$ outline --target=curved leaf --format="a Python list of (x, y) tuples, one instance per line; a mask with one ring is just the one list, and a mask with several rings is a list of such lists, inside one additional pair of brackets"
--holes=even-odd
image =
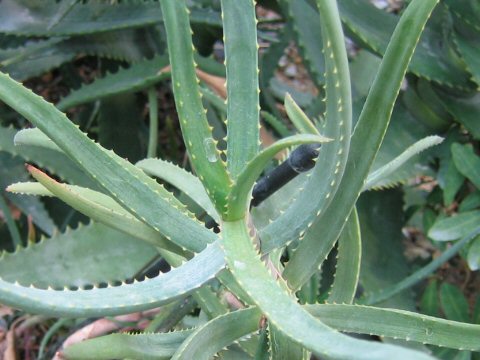
[(170, 76), (169, 71), (160, 71), (168, 65), (168, 59), (164, 56), (158, 56), (148, 60), (144, 60), (133, 64), (127, 68), (121, 68), (116, 72), (95, 80), (93, 83), (84, 85), (78, 89), (73, 90), (69, 95), (65, 97), (56, 105), (58, 109), (63, 111), (74, 106), (101, 99), (101, 98), (125, 92), (130, 92), (142, 90)]
[[(368, 96), (352, 137), (352, 141), (345, 172), (335, 198), (321, 218), (313, 226), (307, 233), (285, 268), (284, 273), (291, 287), (297, 289), (310, 278), (330, 251), (342, 230), (349, 215), (363, 187), (367, 175), (380, 146), (389, 123), (395, 100), (407, 69), (408, 64), (425, 25), (438, 0), (413, 0), (403, 14), (393, 34), (376, 78)], [(321, 238), (309, 235), (324, 230)]]
[[(1, 2), (0, 11), (0, 32), (18, 35), (48, 36), (55, 35), (75, 35), (93, 33), (137, 27), (142, 27), (159, 23), (163, 18), (157, 1), (136, 2), (131, 0), (113, 4), (99, 0), (91, 0), (85, 3), (79, 1), (60, 19), (55, 23), (51, 23), (58, 11), (58, 3), (54, 0), (44, 0), (40, 6), (36, 6), (27, 0), (6, 0)], [(221, 27), (221, 22), (219, 14), (208, 10), (192, 9), (192, 21), (198, 23)]]
[(335, 275), (333, 285), (328, 297), (327, 302), (332, 303), (344, 303), (351, 304), (355, 297), (359, 280), (362, 248), (361, 239), (360, 226), (357, 211), (354, 209), (338, 240), (338, 251)]
[[(166, 237), (179, 245), (197, 252), (204, 248), (205, 244), (216, 240), (216, 235), (204, 227), (174, 196), (132, 164), (111, 152), (105, 150), (90, 139), (84, 134), (60, 112), (55, 107), (31, 92), (4, 74), (0, 74), (0, 99), (7, 103), (37, 126), (96, 181), (102, 188), (124, 207), (128, 209), (138, 219), (147, 223)], [(156, 209), (155, 213), (150, 209)]]
[(381, 186), (384, 182), (385, 178), (389, 177), (393, 173), (409, 160), (410, 158), (419, 153), (430, 147), (440, 144), (443, 140), (443, 138), (436, 136), (429, 136), (418, 141), (410, 146), (402, 153), (394, 159), (385, 165), (380, 168), (369, 174), (363, 188), (363, 191), (368, 190), (375, 187)]
[(74, 186), (70, 186), (59, 183), (33, 167), (29, 166), (29, 171), (44, 187), (29, 183), (13, 184), (6, 189), (9, 191), (14, 191), (27, 192), (45, 196), (55, 196), (85, 215), (96, 221), (100, 222), (113, 228), (166, 250), (179, 254), (183, 254), (182, 248), (166, 240), (161, 234), (142, 222), (138, 220), (116, 203), (113, 199), (104, 194), (91, 190)]
[[(290, 207), (274, 221), (259, 232), (262, 240), (262, 250), (268, 252), (296, 239), (301, 238), (305, 232), (325, 210), (331, 202), (337, 190), (344, 171), (349, 151), (352, 120), (352, 111), (351, 88), (348, 62), (341, 25), (336, 4), (332, 1), (316, 1), (320, 11), (320, 17), (322, 29), (322, 41), (324, 46), (326, 93), (326, 112), (324, 116), (325, 120), (319, 130), (325, 136), (334, 140), (330, 143), (323, 146), (320, 150), (316, 165), (311, 175), (302, 190), (295, 199)], [(322, 45), (317, 42), (317, 46)]]
[(40, 289), (50, 287), (63, 289), (64, 286), (82, 287), (88, 285), (104, 283), (113, 283), (117, 281), (124, 281), (133, 277), (156, 256), (157, 251), (153, 246), (137, 241), (130, 236), (98, 223), (92, 223), (86, 226), (80, 226), (74, 230), (69, 229), (64, 233), (55, 235), (48, 239), (44, 238), (38, 243), (29, 244), (24, 248), (18, 248), (15, 253), (3, 253), (0, 259), (0, 274), (5, 281), (12, 282), (16, 281), (25, 286), (32, 284)]
[(224, 315), (217, 317), (194, 331), (178, 349), (172, 359), (178, 360), (183, 359), (188, 360), (192, 359), (207, 360), (211, 359), (215, 354), (225, 347), (231, 344), (236, 340), (254, 331), (258, 328), (259, 319), (261, 314), (257, 308), (249, 308), (247, 309), (234, 311)]
[(478, 340), (480, 333), (480, 325), (474, 325), (427, 316), (412, 312), (394, 309), (388, 309), (355, 305), (306, 305), (305, 309), (313, 315), (320, 318), (327, 324), (341, 331), (365, 334), (369, 334), (406, 340), (463, 350), (479, 351), (480, 347)]
[(220, 213), (225, 212), (226, 198), (231, 180), (216, 144), (217, 142), (213, 137), (211, 128), (208, 123), (200, 95), (197, 76), (196, 78), (191, 31), (185, 1), (173, 0), (165, 0), (160, 3), (164, 16), (172, 74), (173, 89), (182, 132), (187, 150), (195, 172), (204, 185), (215, 206)]
[(177, 349), (192, 332), (192, 330), (184, 330), (165, 333), (146, 333), (134, 334), (122, 333), (112, 334), (91, 339), (69, 346), (61, 352), (62, 358), (74, 360), (86, 359), (93, 360), (106, 360), (116, 358), (125, 358), (149, 360), (165, 360), (170, 359)]
[(187, 195), (201, 207), (214, 219), (218, 222), (219, 220), (219, 216), (199, 179), (189, 172), (167, 161), (160, 159), (145, 159), (136, 163), (137, 166), (148, 174), (159, 178), (169, 183)]
[(327, 326), (307, 313), (294, 299), (277, 284), (262, 262), (260, 255), (255, 251), (244, 219), (239, 221), (223, 223), (223, 243), (227, 264), (240, 285), (245, 289), (255, 303), (270, 322), (292, 340), (300, 344), (320, 356), (327, 356), (332, 359), (367, 359), (371, 360), (378, 359), (433, 359), (429, 356), (424, 354), (394, 346), (360, 340), (341, 334)]
[(229, 221), (237, 220), (245, 216), (248, 209), (250, 192), (255, 182), (264, 169), (268, 162), (280, 151), (289, 147), (302, 144), (317, 143), (324, 143), (331, 140), (319, 135), (303, 134), (292, 136), (279, 140), (255, 156), (244, 168), (233, 185), (230, 193), (228, 197), (228, 211), (225, 218)]
[(45, 290), (32, 287), (26, 287), (0, 279), (0, 303), (29, 312), (52, 316), (71, 317), (81, 317), (104, 316), (124, 314), (151, 309), (170, 302), (193, 291), (212, 279), (224, 266), (223, 254), (220, 245), (216, 243), (208, 246), (205, 250), (183, 265), (166, 273), (153, 278), (131, 284), (124, 284), (120, 286), (104, 288), (94, 288), (90, 290), (65, 290), (59, 291), (49, 289)]

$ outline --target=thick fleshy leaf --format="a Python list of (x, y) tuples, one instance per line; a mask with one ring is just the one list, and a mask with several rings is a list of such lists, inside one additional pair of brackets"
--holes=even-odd
[[(339, 5), (341, 13), (342, 21), (346, 26), (351, 35), (363, 45), (370, 49), (377, 54), (384, 55), (395, 27), (400, 21), (398, 16), (376, 8), (373, 4), (366, 0), (340, 0)], [(445, 55), (446, 51), (442, 47), (443, 42), (439, 33), (434, 30), (427, 27), (422, 35), (418, 48), (413, 56), (409, 69), (412, 72), (417, 75), (451, 87), (470, 87), (469, 74), (451, 60)]]
[(221, 158), (221, 154), (217, 147), (217, 140), (213, 139), (212, 129), (208, 123), (199, 90), (198, 81), (195, 71), (195, 64), (193, 56), (193, 46), (187, 7), (184, 0), (165, 0), (160, 3), (164, 17), (170, 61), (172, 69), (172, 80), (176, 106), (187, 151), (196, 174), (203, 184), (220, 214), (226, 211), (226, 198), (231, 180), (227, 172), (226, 166)]
[(192, 330), (184, 330), (165, 333), (146, 333), (134, 334), (122, 333), (112, 334), (91, 339), (71, 345), (61, 352), (63, 358), (71, 360), (89, 359), (90, 360), (106, 360), (116, 358), (125, 358), (149, 360), (165, 360), (170, 359), (177, 349), (192, 332)]
[[(142, 27), (159, 23), (163, 17), (157, 2), (149, 1), (138, 3), (134, 1), (127, 1), (116, 4), (105, 3), (101, 1), (78, 2), (60, 19), (52, 23), (58, 11), (58, 3), (54, 0), (48, 0), (42, 3), (42, 6), (34, 6), (27, 0), (7, 0), (1, 2), (0, 11), (0, 32), (5, 33), (19, 35), (47, 36), (56, 35), (75, 35), (136, 27)], [(208, 24), (221, 27), (220, 14), (207, 10), (192, 9), (192, 21), (201, 24)]]
[[(55, 107), (31, 92), (4, 74), (0, 74), (0, 99), (7, 103), (37, 126), (49, 137), (72, 159), (90, 175), (95, 181), (100, 186), (124, 207), (140, 220), (145, 222), (174, 242), (197, 252), (204, 248), (205, 244), (215, 240), (216, 236), (195, 219), (176, 198), (159, 184), (129, 162), (111, 152), (106, 151), (91, 140), (84, 134), (60, 112)], [(157, 209), (153, 213), (150, 209)]]
[(210, 359), (223, 348), (229, 345), (238, 339), (254, 331), (258, 326), (260, 315), (258, 308), (248, 308), (250, 309), (239, 310), (223, 315), (212, 320), (195, 330), (178, 349), (172, 359), (178, 360), (182, 359), (186, 360), (193, 359), (206, 360)]
[(123, 284), (119, 286), (104, 288), (95, 288), (87, 290), (62, 290), (40, 289), (33, 287), (26, 287), (0, 279), (0, 303), (29, 312), (52, 316), (71, 317), (81, 317), (104, 316), (124, 314), (151, 309), (170, 302), (193, 291), (212, 279), (224, 266), (223, 254), (220, 245), (216, 243), (208, 246), (205, 250), (183, 265), (166, 273), (153, 278), (131, 284)]
[(378, 336), (395, 338), (457, 349), (465, 349), (476, 351), (480, 349), (478, 338), (480, 334), (480, 325), (475, 325), (422, 315), (414, 312), (392, 309), (387, 309), (354, 305), (306, 305), (305, 309), (313, 315), (320, 318), (327, 324), (341, 331), (366, 334), (373, 334)]
[[(312, 37), (309, 46), (317, 47), (313, 51), (325, 60), (325, 70), (321, 70), (321, 74), (325, 73), (326, 108), (319, 131), (324, 136), (334, 140), (330, 143), (323, 145), (319, 152), (316, 165), (302, 190), (295, 198), (289, 208), (270, 224), (259, 232), (262, 239), (262, 249), (266, 252), (281, 247), (290, 242), (303, 236), (305, 232), (325, 210), (330, 204), (339, 186), (346, 165), (351, 138), (352, 114), (351, 89), (348, 62), (344, 41), (343, 31), (335, 9), (329, 1), (325, 2), (316, 2), (320, 10), (321, 42), (318, 37)], [(311, 7), (306, 1), (291, 2), (292, 6)], [(303, 18), (299, 18), (305, 25), (310, 26)], [(316, 14), (312, 9), (308, 15)]]
[(135, 165), (150, 175), (157, 177), (175, 187), (184, 193), (205, 210), (213, 218), (217, 221), (219, 221), (219, 216), (199, 179), (189, 172), (167, 161), (160, 159), (143, 159)]
[(335, 277), (327, 302), (332, 303), (344, 303), (351, 304), (356, 294), (358, 283), (360, 276), (360, 269), (362, 249), (360, 227), (357, 211), (355, 209), (350, 216), (348, 221), (342, 232), (338, 241), (338, 250)]
[(250, 161), (244, 168), (233, 185), (230, 193), (228, 197), (228, 211), (225, 218), (230, 221), (239, 219), (245, 216), (249, 203), (248, 198), (255, 182), (258, 178), (270, 160), (280, 151), (286, 148), (297, 145), (313, 143), (324, 143), (332, 140), (320, 135), (303, 134), (301, 135), (296, 135), (279, 140), (261, 152)]
[(367, 190), (371, 188), (381, 186), (385, 183), (385, 179), (389, 179), (387, 178), (398, 169), (415, 155), (425, 150), (430, 147), (440, 144), (443, 140), (443, 138), (436, 136), (429, 136), (413, 144), (407, 148), (404, 152), (399, 155), (394, 159), (385, 165), (371, 173), (369, 175), (364, 186), (364, 190)]
[(153, 246), (137, 240), (128, 235), (100, 224), (93, 223), (87, 226), (79, 226), (76, 230), (69, 229), (63, 234), (58, 233), (50, 238), (44, 238), (38, 243), (30, 244), (25, 248), (18, 248), (15, 253), (3, 253), (0, 259), (0, 274), (3, 279), (10, 282), (16, 281), (25, 286), (33, 285), (39, 288), (45, 288), (50, 287), (63, 289), (64, 286), (71, 287), (80, 287), (103, 283), (112, 283), (132, 278), (157, 256), (157, 251)]
[(61, 110), (65, 110), (71, 107), (96, 100), (119, 93), (138, 91), (148, 87), (171, 75), (167, 72), (160, 71), (168, 64), (168, 59), (164, 56), (158, 56), (150, 60), (144, 60), (131, 65), (129, 68), (123, 68), (112, 74), (108, 74), (88, 85), (84, 85), (78, 89), (74, 90), (67, 96), (60, 101), (56, 106)]
[(258, 51), (256, 25), (255, 1), (236, 1), (222, 0), (222, 13), (225, 53), (225, 59), (227, 82), (227, 167), (232, 179), (236, 178), (259, 151), (259, 113), (260, 107), (259, 103), (258, 62)]
[(430, 356), (407, 349), (399, 347), (356, 339), (339, 333), (313, 317), (302, 308), (285, 289), (285, 282), (277, 283), (264, 265), (259, 254), (255, 250), (244, 220), (233, 222), (223, 222), (223, 245), (228, 266), (238, 282), (248, 293), (254, 302), (266, 317), (271, 322), (291, 340), (298, 342), (311, 351), (320, 356), (327, 356), (332, 359), (401, 359), (432, 359)]
[[(438, 0), (414, 0), (408, 6), (397, 25), (368, 96), (352, 136), (351, 148), (348, 155), (347, 165), (334, 200), (320, 218), (306, 233), (298, 248), (290, 259), (284, 271), (291, 287), (297, 289), (310, 278), (330, 251), (338, 237), (360, 193), (366, 178), (380, 146), (389, 123), (394, 104), (410, 60), (426, 23)], [(317, 227), (324, 233), (321, 238), (310, 236), (309, 232), (314, 234)]]

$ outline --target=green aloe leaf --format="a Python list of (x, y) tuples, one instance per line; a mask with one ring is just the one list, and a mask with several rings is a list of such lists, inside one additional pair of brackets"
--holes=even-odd
[[(472, 79), (480, 86), (480, 43), (478, 39), (478, 35), (471, 37), (458, 35), (455, 31), (454, 34), (454, 40), (456, 44), (462, 58), (466, 65), (467, 69), (472, 75)], [(478, 18), (476, 22), (478, 25)]]
[(299, 0), (295, 1), (280, 1), (284, 5), (286, 16), (289, 17), (292, 24), (292, 32), (295, 37), (295, 41), (301, 51), (302, 57), (308, 66), (307, 68), (311, 75), (313, 80), (318, 88), (322, 88), (325, 84), (325, 72), (327, 68), (322, 50), (323, 38), (321, 24), (319, 20), (319, 16), (314, 5), (308, 1), (304, 0)]
[(165, 23), (172, 74), (173, 89), (182, 132), (187, 150), (195, 172), (204, 185), (216, 208), (221, 213), (226, 211), (226, 198), (231, 180), (227, 172), (225, 164), (217, 147), (217, 141), (213, 138), (212, 129), (208, 123), (199, 92), (198, 80), (195, 73), (195, 67), (189, 20), (185, 1), (166, 0), (161, 2), (162, 11), (165, 16)]
[(360, 269), (362, 249), (360, 227), (357, 211), (355, 208), (342, 232), (338, 241), (338, 250), (335, 277), (331, 290), (328, 297), (327, 302), (332, 303), (344, 303), (351, 304), (356, 294), (358, 283), (360, 276)]
[[(52, 219), (44, 204), (39, 199), (18, 195), (6, 193), (2, 191), (2, 196), (5, 196), (11, 203), (25, 214), (30, 215), (34, 224), (40, 229), (48, 235), (52, 235), (56, 229), (56, 225)], [(0, 187), (3, 191), (11, 182), (27, 180), (29, 177), (28, 173), (25, 169), (24, 163), (20, 157), (12, 157), (10, 154), (0, 151)], [(10, 212), (5, 210), (6, 215)], [(9, 225), (13, 227), (13, 222)]]
[(26, 247), (17, 249), (15, 253), (3, 253), (0, 259), (0, 272), (3, 279), (10, 282), (16, 281), (25, 286), (32, 284), (40, 289), (50, 287), (63, 289), (64, 286), (82, 287), (88, 285), (124, 281), (133, 277), (156, 256), (157, 252), (153, 246), (136, 240), (130, 236), (96, 222), (86, 226), (79, 225), (75, 230), (69, 229), (63, 234), (58, 233), (49, 238), (44, 238), (38, 243), (30, 244)]
[(112, 334), (91, 339), (69, 346), (61, 352), (63, 358), (70, 360), (106, 360), (116, 358), (125, 358), (149, 360), (165, 360), (170, 359), (177, 349), (193, 331), (191, 330), (183, 330), (165, 333), (146, 333), (134, 334), (122, 333)]
[(214, 219), (218, 222), (219, 220), (219, 216), (199, 179), (189, 172), (167, 161), (160, 159), (147, 159), (139, 161), (139, 162), (135, 165), (150, 175), (157, 177), (162, 180), (167, 182), (181, 191), (194, 201), (201, 207)]
[(394, 159), (385, 165), (378, 169), (368, 175), (366, 182), (363, 189), (368, 190), (375, 187), (381, 186), (385, 183), (385, 179), (388, 179), (389, 176), (397, 170), (415, 155), (433, 146), (440, 144), (443, 140), (443, 138), (436, 136), (429, 136), (418, 141), (407, 148), (404, 152), (399, 155)]
[(457, 349), (465, 349), (476, 351), (480, 349), (478, 338), (480, 334), (480, 326), (442, 319), (402, 310), (377, 308), (355, 305), (306, 305), (305, 309), (315, 316), (320, 318), (327, 324), (341, 331), (366, 334), (373, 334), (383, 337), (397, 338), (412, 341)]
[[(380, 146), (389, 123), (395, 100), (399, 91), (410, 60), (423, 29), (438, 0), (413, 0), (403, 14), (392, 36), (391, 41), (386, 51), (376, 78), (368, 96), (352, 136), (351, 149), (349, 153), (345, 172), (338, 190), (335, 195), (335, 199), (315, 224), (307, 233), (285, 268), (284, 273), (292, 289), (297, 289), (310, 278), (330, 251), (338, 237), (363, 187), (366, 178)], [(324, 229), (322, 238), (308, 235), (316, 233), (315, 228)]]
[(53, 150), (59, 149), (50, 139), (49, 144), (54, 144), (51, 146), (44, 146), (40, 143), (34, 142), (29, 143), (25, 142), (21, 142), (17, 143), (17, 135), (27, 131), (32, 131), (32, 133), (27, 133), (35, 137), (40, 133), (42, 138), (49, 139), (45, 135), (32, 129), (24, 130), (19, 130), (12, 127), (7, 128), (0, 128), (0, 150), (5, 151), (13, 155), (18, 156), (26, 162), (34, 163), (41, 167), (58, 176), (62, 179), (76, 185), (86, 186), (97, 189), (98, 187), (92, 179), (88, 177), (82, 169), (74, 163), (65, 155)]
[(193, 332), (178, 349), (172, 359), (178, 360), (183, 359), (202, 359), (206, 360), (210, 359), (223, 348), (231, 344), (236, 340), (252, 332), (257, 328), (260, 317), (260, 311), (256, 308), (250, 308), (242, 310), (238, 310), (218, 317), (210, 321)]
[(478, 114), (480, 110), (480, 94), (476, 93), (465, 97), (456, 97), (441, 93), (439, 93), (444, 105), (449, 113), (472, 134), (475, 139), (480, 139), (480, 126), (478, 120)]
[[(318, 216), (322, 215), (332, 200), (339, 186), (344, 170), (348, 156), (351, 136), (352, 115), (351, 89), (348, 62), (341, 25), (336, 4), (330, 1), (316, 2), (320, 10), (320, 15), (322, 30), (322, 42), (325, 48), (323, 56), (325, 61), (326, 110), (323, 121), (319, 130), (322, 135), (334, 140), (322, 146), (320, 150), (316, 165), (302, 190), (292, 202), (288, 209), (271, 223), (259, 232), (262, 239), (262, 250), (268, 252), (303, 236), (306, 230), (312, 226)], [(317, 51), (321, 51), (321, 44), (316, 40)]]
[(137, 219), (120, 206), (111, 198), (104, 194), (89, 189), (62, 184), (57, 182), (39, 170), (29, 166), (29, 173), (43, 185), (32, 183), (19, 183), (9, 186), (7, 190), (13, 192), (17, 192), (35, 195), (50, 196), (55, 196), (85, 215), (96, 221), (100, 222), (131, 236), (174, 253), (180, 254), (184, 253), (181, 248), (169, 242), (159, 233), (152, 228)]
[(225, 49), (227, 85), (227, 167), (232, 179), (236, 179), (248, 163), (257, 153), (260, 145), (259, 136), (259, 113), (260, 107), (259, 103), (258, 64), (258, 52), (256, 25), (255, 5), (254, 1), (234, 1), (222, 0), (222, 13)]
[[(399, 16), (384, 11), (377, 8), (367, 0), (340, 0), (339, 4), (342, 20), (353, 37), (378, 55), (385, 55), (391, 35), (399, 22)], [(419, 76), (452, 87), (462, 87), (467, 88), (472, 86), (469, 80), (469, 74), (455, 64), (445, 55), (446, 51), (441, 47), (443, 43), (440, 33), (427, 27), (422, 35), (418, 48), (415, 52), (408, 70)]]
[(170, 302), (197, 289), (212, 279), (225, 265), (219, 244), (209, 245), (205, 250), (183, 265), (166, 273), (153, 278), (131, 284), (123, 284), (119, 286), (104, 288), (95, 288), (88, 290), (62, 290), (40, 289), (33, 287), (26, 287), (0, 279), (0, 303), (29, 312), (53, 316), (70, 317), (81, 317), (104, 316), (124, 314), (151, 309)]
[(312, 121), (310, 120), (300, 107), (296, 103), (295, 101), (288, 92), (285, 97), (285, 101), (284, 102), (286, 111), (288, 116), (295, 126), (297, 130), (301, 133), (318, 135), (319, 133)]
[[(187, 247), (197, 252), (203, 249), (206, 243), (214, 241), (216, 236), (195, 219), (176, 198), (159, 184), (129, 162), (111, 152), (106, 151), (91, 140), (84, 134), (60, 112), (56, 108), (28, 90), (4, 74), (0, 74), (0, 99), (7, 103), (38, 127), (51, 139), (73, 160), (89, 174), (96, 182), (100, 186), (124, 207), (140, 220), (147, 223), (156, 230), (160, 231), (164, 236), (181, 246)], [(153, 213), (150, 209), (157, 209)]]
[[(58, 3), (54, 0), (43, 1), (42, 6), (34, 6), (27, 0), (7, 0), (1, 2), (0, 11), (0, 32), (9, 34), (41, 36), (62, 35), (75, 35), (93, 33), (137, 27), (142, 27), (159, 23), (163, 17), (157, 2), (153, 1), (147, 1), (140, 3), (131, 0), (114, 4), (106, 3), (102, 1), (94, 0), (85, 3), (78, 1), (57, 23), (51, 23), (58, 11)], [(192, 22), (220, 27), (221, 23), (219, 14), (205, 9), (192, 9)]]
[(170, 77), (169, 71), (160, 71), (168, 65), (168, 60), (166, 56), (157, 56), (149, 60), (144, 60), (133, 64), (127, 68), (122, 68), (114, 73), (109, 73), (90, 84), (84, 85), (78, 89), (73, 90), (70, 94), (61, 100), (56, 106), (63, 111), (74, 106), (98, 100), (109, 96), (126, 92), (132, 92), (142, 90), (166, 78)]
[[(228, 266), (240, 285), (248, 292), (254, 302), (271, 323), (288, 337), (320, 356), (327, 356), (332, 359), (406, 359), (432, 359), (427, 355), (399, 347), (355, 339), (339, 333), (335, 331), (310, 315), (284, 289), (286, 285), (277, 283), (264, 265), (259, 255), (255, 250), (244, 220), (223, 223), (223, 245)], [(275, 302), (270, 301), (275, 298)]]
[(248, 163), (238, 177), (232, 187), (229, 197), (229, 207), (225, 218), (230, 221), (239, 219), (245, 216), (248, 209), (250, 193), (255, 182), (273, 156), (283, 149), (296, 145), (312, 143), (324, 143), (332, 140), (319, 135), (303, 134), (301, 135), (296, 135), (279, 140), (261, 152)]

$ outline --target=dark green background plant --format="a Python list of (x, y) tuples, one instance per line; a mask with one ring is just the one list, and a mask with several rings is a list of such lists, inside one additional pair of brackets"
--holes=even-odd
[[(190, 13), (187, 19), (182, 1), (129, 3), (51, 1), (38, 8), (32, 1), (3, 1), (0, 6), (0, 55), (2, 70), (20, 82), (47, 72), (62, 80), (51, 98), (62, 112), (86, 104), (69, 112), (74, 123), (114, 154), (89, 141), (65, 116), (9, 78), (1, 76), (0, 98), (38, 128), (18, 131), (27, 124), (6, 106), (1, 108), (0, 156), (3, 188), (17, 181), (0, 199), (5, 222), (1, 228), (3, 248), (28, 244), (0, 260), (2, 302), (29, 311), (54, 316), (106, 316), (165, 306), (151, 332), (161, 327), (162, 318), (176, 313), (190, 293), (201, 311), (194, 330), (186, 330), (187, 320), (167, 328), (176, 332), (136, 335), (117, 334), (89, 341), (64, 350), (70, 358), (207, 358), (251, 332), (253, 336), (243, 339), (218, 355), (227, 358), (308, 358), (310, 353), (333, 358), (430, 358), (420, 352), (344, 337), (313, 318), (308, 312), (336, 330), (377, 335), (458, 349), (431, 348), (437, 358), (474, 357), (468, 350), (478, 351), (478, 327), (414, 314), (417, 298), (424, 313), (457, 321), (478, 323), (479, 306), (470, 306), (456, 286), (432, 280), (415, 295), (408, 291), (460, 251), (473, 271), (478, 267), (478, 205), (477, 105), (478, 71), (476, 49), (478, 9), (473, 1), (445, 1), (437, 5), (408, 68), (407, 83), (392, 113), (393, 105), (420, 30), (436, 1), (412, 1), (388, 49), (389, 40), (401, 16), (377, 9), (367, 1), (338, 1), (339, 16), (334, 1), (263, 3), (279, 12), (280, 20), (256, 22), (252, 2), (189, 2)], [(247, 228), (249, 190), (277, 151), (302, 143), (328, 141), (322, 147), (315, 169), (290, 183), (250, 213), (258, 234), (253, 242), (262, 258), (252, 249)], [(280, 57), (293, 39), (320, 94), (316, 98), (279, 82), (274, 73)], [(406, 214), (410, 225), (419, 227), (434, 241), (457, 241), (449, 248), (433, 241), (442, 256), (412, 268), (402, 255), (401, 232)], [(170, 78), (192, 174), (154, 156), (180, 160), (182, 150), (169, 108), (156, 109), (157, 97), (166, 95)], [(154, 279), (104, 289), (55, 291), (38, 289), (88, 288), (96, 284), (116, 284), (140, 276), (161, 258), (176, 269)], [(198, 85), (192, 59), (203, 72), (227, 78), (227, 105), (212, 89), (210, 79), (199, 73), (202, 82)], [(261, 104), (263, 123), (280, 141), (259, 153), (259, 112)], [(85, 66), (104, 75), (87, 85), (77, 88), (85, 75), (77, 69)], [(410, 181), (414, 176), (434, 188), (428, 197), (421, 198)], [(214, 44), (224, 40), (226, 67), (211, 57)], [(348, 63), (339, 21), (356, 45)], [(12, 192), (55, 196), (78, 211), (68, 210), (53, 199), (46, 201)], [(223, 299), (225, 292), (233, 295), (248, 308), (235, 311)], [(213, 234), (202, 223), (211, 218), (220, 224), (221, 235)], [(285, 109), (293, 126), (284, 121), (277, 105), (285, 96)], [(38, 169), (22, 165), (27, 160), (69, 185), (62, 185)], [(447, 137), (441, 145), (419, 155), (414, 154), (442, 141), (432, 133)], [(257, 57), (257, 38), (271, 45)], [(157, 147), (158, 128), (171, 139)], [(31, 216), (15, 222), (13, 208)], [(89, 225), (76, 227), (84, 218), (81, 213), (94, 220)], [(166, 189), (147, 176), (145, 172), (167, 183)], [(191, 24), (196, 52), (192, 52), (188, 20)], [(358, 121), (350, 145), (351, 120)], [(39, 231), (49, 237), (35, 245)], [(71, 88), (68, 96), (59, 99), (57, 94)], [(149, 122), (142, 109), (149, 102)], [(363, 293), (354, 299), (358, 283)], [(406, 193), (407, 214), (403, 210), (403, 197)], [(30, 174), (39, 182), (28, 184)], [(30, 86), (45, 86), (37, 79)], [(267, 327), (258, 324), (265, 315)], [(380, 308), (347, 304), (355, 302)]]

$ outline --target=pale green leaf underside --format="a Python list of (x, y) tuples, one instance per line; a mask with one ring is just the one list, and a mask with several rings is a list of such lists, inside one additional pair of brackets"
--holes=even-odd
[(306, 134), (310, 134), (319, 135), (319, 133), (317, 129), (313, 123), (296, 103), (288, 92), (285, 96), (285, 102), (284, 100), (285, 110), (290, 120), (291, 120), (298, 132)]
[(472, 210), (474, 211), (463, 212), (450, 217), (441, 219), (434, 223), (428, 232), (428, 236), (437, 241), (449, 241), (458, 239), (468, 234), (478, 228), (480, 221), (480, 210)]
[(31, 173), (41, 183), (19, 183), (10, 185), (7, 189), (7, 191), (33, 195), (48, 196), (56, 196), (70, 206), (80, 212), (94, 220), (109, 226), (133, 237), (178, 254), (183, 254), (182, 248), (166, 240), (160, 233), (137, 219), (119, 205), (111, 198), (107, 195), (89, 189), (76, 186), (62, 184), (57, 182), (38, 170), (32, 170)]
[(189, 172), (167, 161), (160, 159), (147, 159), (139, 161), (136, 165), (148, 174), (165, 181), (174, 186), (188, 196), (207, 212), (210, 216), (218, 222), (219, 220), (219, 216), (205, 190), (200, 180), (195, 176)]
[(13, 284), (0, 279), (0, 302), (8, 306), (21, 309), (28, 312), (53, 316), (74, 317), (106, 316), (124, 314), (151, 309), (170, 302), (193, 291), (212, 279), (225, 266), (220, 245), (216, 243), (208, 246), (205, 250), (183, 265), (166, 273), (153, 278), (131, 284), (124, 284), (114, 287), (72, 291), (68, 290), (59, 291), (55, 290), (47, 290)]
[(157, 56), (149, 60), (144, 60), (133, 64), (128, 68), (123, 68), (112, 74), (108, 74), (101, 78), (97, 79), (91, 84), (84, 85), (78, 89), (73, 90), (56, 105), (60, 110), (64, 111), (69, 108), (92, 101), (96, 101), (105, 97), (126, 92), (132, 92), (144, 89), (166, 78), (170, 77), (169, 71), (161, 72), (162, 69), (168, 65), (168, 60), (166, 56)]
[(44, 238), (38, 243), (29, 243), (27, 247), (17, 249), (14, 254), (4, 252), (0, 258), (0, 273), (3, 279), (10, 282), (16, 281), (25, 286), (33, 285), (40, 288), (50, 287), (63, 289), (65, 287), (80, 287), (103, 283), (112, 283), (132, 278), (158, 254), (154, 247), (143, 242), (138, 241), (132, 237), (98, 223), (92, 223), (86, 226), (81, 225), (76, 229), (67, 229), (65, 233), (58, 233), (49, 238)]

